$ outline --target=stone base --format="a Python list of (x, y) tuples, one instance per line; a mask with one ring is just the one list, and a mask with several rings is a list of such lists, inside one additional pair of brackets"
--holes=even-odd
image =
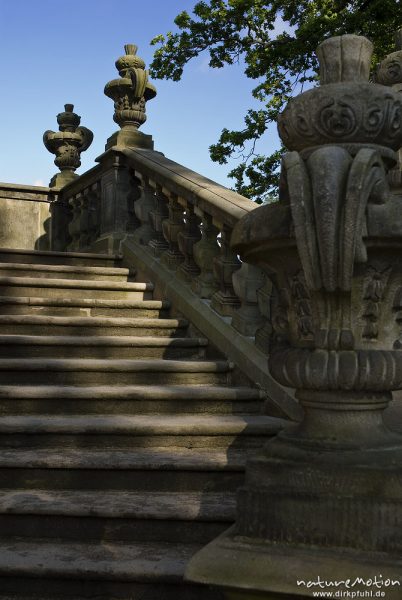
[(49, 188), (57, 188), (59, 189), (64, 187), (79, 177), (76, 173), (71, 171), (65, 170), (61, 172), (54, 175), (51, 180), (49, 184)]
[[(343, 591), (345, 595), (333, 595), (333, 598), (350, 598), (381, 597), (387, 600), (399, 600), (402, 596), (402, 557), (378, 553), (367, 553), (342, 549), (326, 549), (317, 547), (297, 546), (283, 544), (270, 544), (259, 540), (237, 536), (233, 527), (197, 553), (190, 562), (185, 575), (186, 580), (221, 588), (228, 600), (301, 600), (318, 596), (317, 592), (331, 591), (334, 593)], [(346, 596), (345, 592), (359, 592), (361, 596)], [(385, 592), (384, 596), (374, 595), (380, 591)], [(372, 596), (363, 594), (372, 591)]]
[(184, 258), (182, 254), (169, 250), (168, 250), (162, 255), (161, 260), (162, 264), (163, 264), (170, 270), (176, 270), (181, 263), (183, 262)]
[(211, 305), (213, 309), (221, 315), (231, 317), (234, 313), (240, 306), (240, 302), (237, 296), (230, 296), (223, 294), (220, 290), (213, 295), (211, 299)]
[(210, 299), (216, 291), (216, 286), (215, 282), (212, 277), (208, 280), (204, 280), (200, 275), (192, 281), (191, 288), (194, 293), (201, 298), (206, 299)]
[(190, 265), (186, 263), (182, 263), (177, 269), (176, 276), (178, 279), (187, 283), (191, 283), (200, 273), (200, 269), (195, 265)]
[(245, 537), (266, 540), (272, 543), (281, 543), (285, 540), (293, 545), (347, 548), (365, 552), (381, 552), (402, 555), (402, 439), (399, 435), (389, 433), (392, 442), (386, 447), (360, 449), (322, 446), (313, 448), (310, 441), (296, 441), (291, 438), (291, 429), (301, 432), (304, 424), (290, 427), (267, 444), (265, 450), (248, 462), (245, 484), (238, 492), (238, 507), (237, 532)]
[[(290, 426), (269, 442), (261, 452), (247, 463), (245, 485), (238, 490), (236, 526), (193, 557), (186, 575), (192, 581), (232, 589), (227, 598), (243, 600), (262, 598), (277, 600), (308, 598), (323, 590), (348, 591), (344, 586), (323, 587), (299, 583), (320, 580), (334, 581), (388, 579), (397, 581), (392, 587), (384, 585), (381, 590), (386, 592), (384, 596), (375, 595), (379, 588), (357, 582), (350, 590), (359, 592), (372, 591), (372, 595), (349, 596), (340, 594), (332, 598), (382, 597), (388, 600), (400, 600), (402, 596), (402, 437), (385, 429), (376, 410), (362, 419), (370, 435), (363, 445), (355, 422), (356, 435), (349, 444), (333, 439), (303, 438), (305, 423)], [(341, 418), (334, 410), (331, 421)]]
[(116, 254), (120, 254), (121, 250), (121, 246), (122, 240), (126, 238), (127, 236), (123, 234), (111, 234), (109, 235), (105, 235), (97, 239), (91, 246), (91, 251), (97, 253), (114, 255)]
[(147, 246), (154, 236), (154, 232), (150, 225), (144, 223), (138, 227), (132, 234), (132, 238), (137, 242), (142, 245)]
[(258, 329), (255, 334), (255, 344), (260, 350), (266, 354), (268, 354), (270, 350), (272, 341), (272, 326), (268, 321), (264, 326)]
[(258, 329), (262, 326), (263, 322), (259, 313), (255, 314), (256, 311), (252, 310), (244, 310), (241, 308), (234, 312), (232, 320), (232, 326), (240, 333), (245, 336), (253, 337)]
[(110, 137), (108, 138), (105, 146), (105, 150), (109, 150), (113, 147), (120, 148), (140, 148), (154, 150), (154, 145), (152, 136), (143, 133), (135, 129), (123, 129), (116, 132)]
[(153, 256), (159, 258), (163, 253), (167, 251), (168, 247), (168, 244), (164, 241), (162, 241), (157, 239), (153, 239), (148, 243), (148, 247)]

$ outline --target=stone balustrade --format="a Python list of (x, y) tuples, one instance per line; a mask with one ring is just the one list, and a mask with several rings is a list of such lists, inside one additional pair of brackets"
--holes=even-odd
[[(259, 268), (241, 262), (230, 246), (231, 231), (238, 220), (256, 207), (254, 203), (238, 194), (215, 183), (151, 150), (114, 148), (100, 158), (100, 164), (60, 190), (58, 205), (60, 216), (59, 221), (63, 221), (64, 241), (58, 235), (58, 250), (83, 251), (92, 249), (118, 232), (120, 240), (130, 235), (192, 290), (195, 295), (210, 302), (211, 307), (221, 316), (230, 318), (232, 326), (243, 335), (253, 337), (257, 334), (260, 350), (268, 352), (268, 335), (261, 337), (259, 330), (270, 331), (269, 311), (259, 306), (257, 291), (265, 285), (266, 276)], [(113, 229), (107, 221), (117, 214), (119, 210), (123, 213), (121, 221), (122, 228)], [(110, 170), (115, 171), (115, 179), (110, 177)], [(111, 161), (111, 154), (115, 155), (115, 165)], [(266, 292), (264, 298), (269, 300)]]
[[(153, 194), (153, 207), (147, 214), (140, 209), (136, 212), (141, 215), (142, 227), (150, 226), (153, 232), (149, 241), (143, 241), (154, 255), (180, 278), (186, 282), (197, 296), (210, 301), (212, 308), (223, 317), (230, 317), (235, 328), (244, 335), (254, 336), (258, 325), (263, 327), (265, 317), (260, 313), (256, 293), (258, 288), (264, 285), (264, 274), (254, 266), (252, 272), (241, 264), (236, 254), (229, 248), (232, 229), (239, 219), (256, 207), (254, 203), (231, 190), (217, 184), (153, 151), (138, 149), (124, 149), (123, 152), (141, 184), (141, 204)], [(233, 284), (233, 278), (239, 269), (242, 273), (242, 285)], [(257, 280), (260, 285), (250, 294), (249, 289)]]

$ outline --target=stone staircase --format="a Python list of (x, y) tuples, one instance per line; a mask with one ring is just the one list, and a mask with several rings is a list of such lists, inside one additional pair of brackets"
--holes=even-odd
[(182, 583), (183, 573), (190, 557), (234, 522), (235, 490), (242, 482), (246, 457), (281, 427), (281, 420), (260, 415), (264, 394), (237, 381), (233, 366), (212, 352), (206, 339), (190, 336), (186, 320), (171, 317), (168, 301), (153, 300), (153, 284), (133, 282), (133, 273), (122, 267), (119, 257), (85, 254), (2, 250), (0, 260), (0, 599), (29, 599), (84, 598), (139, 600), (201, 600), (220, 597), (208, 590)]

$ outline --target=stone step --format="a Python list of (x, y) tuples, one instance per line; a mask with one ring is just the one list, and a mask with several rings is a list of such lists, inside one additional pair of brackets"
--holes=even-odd
[(64, 384), (69, 385), (115, 385), (146, 384), (150, 382), (154, 384), (228, 384), (232, 365), (226, 361), (192, 361), (160, 359), (129, 360), (111, 359), (30, 359), (0, 359), (0, 385), (12, 385), (18, 383), (24, 385)]
[(118, 317), (73, 317), (38, 315), (0, 315), (0, 335), (11, 335), (15, 334), (26, 335), (55, 335), (96, 336), (100, 335), (117, 336), (171, 336), (180, 335), (188, 326), (188, 321), (184, 319), (154, 319), (143, 317), (134, 318)]
[(133, 358), (166, 358), (170, 359), (189, 358), (203, 358), (208, 341), (204, 338), (167, 337), (163, 336), (109, 336), (93, 335), (89, 336), (29, 335), (8, 335), (0, 335), (0, 358), (12, 358), (16, 357), (27, 358), (47, 357), (62, 358), (101, 358), (105, 359), (114, 358), (128, 359)]
[(30, 489), (32, 490), (10, 490), (0, 491), (0, 527), (3, 537), (16, 537), (33, 538), (43, 536), (45, 531), (46, 538), (57, 538), (87, 540), (168, 541), (173, 542), (179, 540), (183, 543), (206, 543), (229, 527), (235, 519), (236, 496), (234, 492), (221, 493), (183, 492), (179, 493), (105, 491), (101, 493), (92, 491), (59, 491)]
[(45, 251), (41, 251), (21, 249), (16, 249), (0, 248), (0, 262), (6, 262), (32, 264), (65, 265), (73, 265), (107, 267), (113, 267), (121, 265), (122, 261), (122, 255), (113, 255), (89, 253), (71, 252)]
[(100, 298), (116, 300), (151, 300), (154, 287), (151, 283), (101, 281), (80, 280), (76, 279), (72, 280), (59, 278), (43, 279), (39, 279), (35, 277), (10, 277), (0, 276), (0, 291), (2, 296), (30, 296), (46, 298), (85, 298), (96, 299)]
[(187, 562), (201, 547), (197, 544), (163, 543), (141, 542), (137, 543), (117, 542), (105, 544), (51, 541), (45, 539), (25, 540), (16, 539), (0, 541), (0, 571), (1, 585), (4, 593), (3, 578), (32, 577), (43, 579), (85, 580), (90, 581), (140, 582), (147, 583), (160, 582), (165, 584), (179, 583), (182, 579)]
[(201, 448), (205, 447), (240, 448), (260, 448), (267, 439), (277, 434), (283, 426), (284, 422), (278, 418), (260, 415), (256, 416), (242, 415), (183, 415), (66, 415), (61, 416), (49, 415), (13, 415), (0, 417), (0, 444), (2, 448), (51, 448), (57, 446), (76, 448), (99, 448), (110, 447), (117, 448), (140, 447), (184, 447)]
[(30, 449), (3, 449), (0, 455), (0, 489), (4, 489), (81, 490), (97, 490), (101, 495), (105, 489), (109, 490), (174, 492), (195, 491), (209, 492), (234, 491), (243, 483), (245, 463), (248, 457), (254, 454), (255, 450), (211, 448), (145, 448), (123, 449), (107, 448), (102, 450), (83, 448), (76, 449), (60, 447), (50, 449), (41, 447)]
[[(28, 577), (8, 577), (2, 585), (3, 590), (0, 594), (0, 600), (142, 600), (222, 600), (221, 593), (206, 586), (184, 583), (173, 584), (161, 583), (146, 584), (142, 583), (133, 583), (102, 581), (69, 580)], [(30, 591), (30, 595), (26, 596), (28, 590)], [(11, 590), (9, 594), (7, 590)]]
[(53, 386), (49, 385), (39, 386), (0, 386), (0, 414), (78, 414), (135, 414), (150, 413), (154, 414), (201, 413), (220, 414), (245, 413), (249, 414), (261, 412), (265, 394), (259, 390), (246, 387), (238, 387), (197, 385), (175, 386), (150, 384), (142, 386), (90, 386), (86, 387), (72, 386)]
[(11, 489), (0, 491), (0, 514), (28, 514), (79, 517), (131, 518), (138, 519), (197, 521), (205, 522), (212, 521), (232, 522), (235, 518), (236, 496), (235, 492), (137, 492), (105, 491), (101, 494), (96, 491), (74, 490), (45, 490), (31, 489), (25, 490)]
[(135, 273), (126, 268), (91, 266), (57, 265), (35, 264), (28, 265), (23, 263), (4, 262), (0, 262), (0, 277), (19, 277), (57, 279), (95, 280), (118, 282), (125, 282), (134, 278)]
[(0, 296), (0, 314), (29, 314), (63, 316), (84, 316), (137, 317), (158, 318), (167, 316), (167, 312), (170, 307), (170, 303), (166, 300), (162, 301), (158, 300), (124, 300), (80, 298), (45, 298), (28, 296), (14, 297)]

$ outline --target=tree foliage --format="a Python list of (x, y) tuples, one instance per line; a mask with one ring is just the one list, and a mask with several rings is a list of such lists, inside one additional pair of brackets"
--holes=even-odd
[[(151, 66), (151, 73), (154, 78), (180, 80), (185, 65), (204, 51), (209, 53), (209, 67), (220, 68), (243, 60), (245, 76), (257, 81), (251, 95), (262, 105), (259, 109), (249, 109), (244, 118), (244, 126), (238, 130), (223, 129), (218, 142), (209, 148), (212, 160), (222, 164), (237, 155), (241, 156), (241, 163), (228, 174), (235, 180), (235, 187), (238, 192), (257, 201), (265, 200), (276, 193), (278, 182), (278, 168), (281, 152), (280, 148), (269, 156), (256, 153), (256, 144), (291, 96), (316, 79), (317, 61), (314, 52), (319, 43), (330, 36), (351, 33), (367, 36), (375, 45), (374, 64), (394, 49), (394, 33), (402, 24), (401, 0), (285, 0), (268, 2), (263, 0), (211, 0), (195, 3), (192, 16), (184, 11), (174, 19), (179, 32), (156, 36), (151, 43), (157, 46)], [(282, 22), (285, 26), (278, 32), (277, 24)]]

